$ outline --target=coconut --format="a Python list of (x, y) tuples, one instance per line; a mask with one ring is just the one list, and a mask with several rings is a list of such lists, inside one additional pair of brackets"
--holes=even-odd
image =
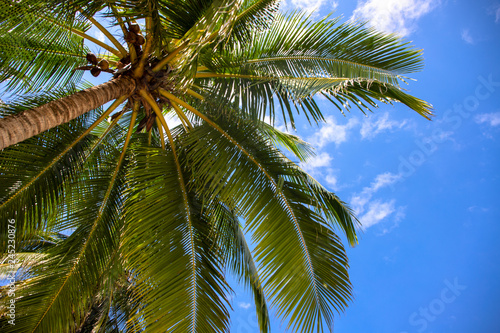
[(143, 45), (145, 42), (145, 38), (141, 35), (143, 34), (138, 34), (136, 37), (136, 44), (141, 45)]
[(96, 67), (92, 68), (90, 72), (91, 72), (91, 74), (95, 77), (99, 76), (100, 72), (101, 74), (101, 69), (100, 69)]
[(96, 55), (92, 53), (87, 53), (86, 58), (89, 62), (95, 65), (96, 65), (98, 61)]
[(102, 70), (106, 70), (109, 69), (109, 62), (105, 59), (101, 59), (103, 60), (99, 61), (98, 65)]
[(138, 33), (140, 32), (140, 28), (139, 24), (135, 23), (131, 23), (129, 26), (129, 30), (133, 32)]

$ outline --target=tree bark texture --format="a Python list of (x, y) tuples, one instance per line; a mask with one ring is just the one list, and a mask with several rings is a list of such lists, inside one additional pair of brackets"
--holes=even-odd
[(83, 90), (71, 95), (48, 103), (39, 107), (23, 111), (21, 113), (3, 118), (0, 118), (0, 150), (27, 139), (49, 129), (68, 122), (77, 117), (121, 96), (131, 94), (135, 88), (135, 84), (134, 80), (126, 76), (122, 76), (106, 83)]

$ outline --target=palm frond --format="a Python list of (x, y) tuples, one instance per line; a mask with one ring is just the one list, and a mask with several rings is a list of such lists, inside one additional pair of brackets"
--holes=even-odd
[[(207, 77), (198, 79), (197, 84), (210, 89), (212, 94), (225, 96), (235, 101), (247, 112), (257, 114), (261, 120), (267, 114), (274, 118), (274, 106), (273, 101), (277, 99), (281, 104), (284, 119), (294, 123), (289, 100), (299, 109), (310, 115), (315, 122), (322, 121), (323, 117), (312, 98), (317, 93), (342, 89), (348, 98), (365, 99), (369, 94), (359, 89), (349, 89), (357, 85), (369, 85), (373, 82), (379, 82), (393, 91), (400, 90), (399, 82), (405, 79), (404, 75), (420, 70), (422, 66), (421, 51), (413, 48), (409, 43), (394, 35), (383, 34), (357, 23), (347, 23), (339, 24), (339, 18), (314, 22), (300, 14), (277, 17), (270, 28), (263, 32), (254, 33), (250, 41), (233, 51), (229, 49), (215, 52), (208, 50), (199, 58), (205, 69), (197, 75)], [(430, 114), (431, 105), (423, 103), (404, 103), (425, 116)], [(392, 100), (404, 102), (404, 97), (394, 92)], [(342, 110), (349, 108), (347, 103), (335, 104)], [(342, 102), (343, 98), (333, 94), (331, 99)], [(222, 78), (220, 74), (228, 75)]]
[(282, 158), (278, 152), (258, 136), (257, 130), (252, 128), (252, 123), (219, 118), (217, 123), (233, 140), (228, 140), (226, 136), (221, 136), (220, 131), (206, 124), (198, 127), (184, 136), (183, 141), (188, 150), (194, 177), (201, 187), (210, 189), (209, 193), (230, 204), (248, 223), (247, 228), (252, 234), (256, 249), (255, 256), (260, 267), (264, 289), (281, 317), (288, 320), (291, 327), (296, 331), (319, 331), (324, 324), (331, 325), (333, 320), (332, 307), (342, 312), (351, 298), (351, 288), (347, 273), (347, 260), (343, 246), (321, 215), (309, 208), (315, 198), (301, 188), (293, 179), (295, 167)]
[(226, 262), (226, 266), (236, 277), (241, 284), (250, 289), (254, 297), (256, 311), (260, 332), (269, 332), (270, 328), (270, 321), (267, 304), (263, 287), (262, 282), (259, 277), (259, 273), (257, 267), (241, 226), (234, 212), (221, 202), (213, 201), (207, 209), (208, 215), (213, 224), (212, 236), (216, 241), (221, 249), (221, 254)]
[(243, 0), (236, 16), (232, 22), (229, 30), (229, 34), (225, 34), (218, 38), (219, 40), (223, 40), (217, 48), (231, 49), (240, 44), (244, 44), (250, 40), (253, 32), (259, 31), (263, 31), (269, 28), (277, 12), (279, 5), (279, 0)]
[[(353, 82), (351, 81), (332, 89), (325, 89), (321, 93), (330, 100), (334, 99), (341, 103), (346, 108), (350, 107), (349, 102), (361, 109), (361, 106), (365, 107), (365, 111), (369, 110), (368, 106), (376, 107), (376, 102), (380, 101), (384, 103), (391, 104), (397, 102), (404, 104), (424, 117), (428, 119), (432, 116), (432, 104), (406, 93), (403, 89), (377, 81), (364, 81)], [(366, 101), (370, 106), (365, 105)]]
[[(320, 93), (341, 111), (357, 106), (363, 113), (381, 103), (400, 102), (427, 118), (433, 106), (407, 93), (399, 84), (422, 67), (422, 52), (397, 36), (380, 33), (357, 22), (340, 23), (340, 18), (318, 20), (301, 13), (278, 14), (278, 0), (26, 0), (18, 1), (0, 0), (0, 83), (9, 98), (0, 105), (0, 117), (7, 117), (74, 93), (73, 83), (81, 79), (81, 69), (112, 72), (117, 80), (86, 93), (91, 103), (115, 100), (105, 112), (97, 110), (0, 151), (0, 221), (16, 220), (16, 326), (6, 324), (6, 308), (0, 308), (0, 330), (8, 332), (229, 332), (230, 287), (224, 276), (228, 272), (253, 293), (260, 332), (270, 332), (269, 305), (295, 332), (320, 332), (332, 329), (335, 310), (341, 313), (352, 299), (346, 253), (339, 234), (353, 247), (357, 242), (358, 221), (349, 206), (307, 174), (289, 155), (303, 162), (315, 154), (311, 146), (298, 137), (276, 129), (275, 117), (280, 113), (287, 129), (301, 112), (311, 122), (322, 122), (325, 117), (313, 98)], [(9, 232), (7, 223), (0, 223), (0, 277), (6, 276), (12, 256), (6, 251)], [(87, 34), (92, 25), (105, 34), (112, 46)], [(88, 41), (110, 52), (86, 57)], [(177, 116), (182, 124), (172, 128), (164, 117), (170, 113)], [(113, 37), (101, 19), (121, 33)], [(12, 125), (19, 134), (29, 128)], [(127, 99), (119, 113), (110, 114)], [(0, 292), (3, 298), (8, 287), (2, 286)]]
[[(103, 273), (109, 265), (118, 243), (121, 226), (120, 210), (122, 203), (123, 170), (120, 162), (123, 158), (123, 153), (113, 146), (107, 145), (107, 159), (99, 162), (102, 157), (95, 153), (93, 161), (72, 185), (73, 189), (66, 200), (65, 205), (68, 209), (61, 212), (59, 219), (59, 227), (68, 230), (74, 230), (69, 237), (60, 244), (47, 251), (47, 259), (40, 262), (27, 272), (24, 279), (29, 283), (19, 292), (20, 296), (17, 302), (19, 313), (14, 331), (30, 332), (55, 330), (60, 331), (70, 331), (83, 322), (100, 283)], [(101, 155), (105, 152), (101, 150)]]
[(304, 141), (300, 137), (287, 133), (283, 132), (279, 130), (273, 126), (264, 122), (260, 122), (260, 131), (263, 136), (269, 139), (272, 144), (278, 147), (280, 146), (285, 148), (296, 156), (299, 160), (304, 162), (315, 155), (313, 148), (311, 145)]
[(222, 264), (214, 252), (213, 243), (210, 238), (210, 228), (201, 211), (202, 206), (193, 193), (189, 193), (187, 208), (184, 199), (183, 191), (172, 151), (155, 148), (141, 147), (140, 154), (135, 155), (135, 163), (129, 174), (130, 184), (130, 199), (126, 204), (127, 227), (125, 231), (124, 243), (130, 268), (134, 272), (135, 292), (143, 298), (144, 307), (140, 315), (146, 326), (148, 331), (219, 332), (228, 331), (227, 292), (229, 288), (222, 274)]
[[(82, 71), (74, 71), (74, 69), (87, 63), (85, 56), (88, 50), (83, 43), (83, 39), (76, 35), (69, 33), (67, 29), (53, 23), (41, 14), (45, 7), (35, 3), (27, 4), (8, 1), (1, 1), (0, 6), (2, 13), (0, 17), (0, 67), (13, 69), (20, 74), (5, 79), (7, 89), (15, 91), (38, 91), (42, 89), (50, 89), (54, 87), (64, 87), (70, 83), (75, 83), (81, 79)], [(83, 21), (64, 22), (81, 30), (89, 29)], [(62, 20), (60, 17), (53, 20)]]
[[(280, 16), (275, 19), (272, 26), (265, 33), (257, 33), (253, 35), (252, 43), (231, 54), (223, 53), (225, 61), (217, 65), (227, 69), (237, 70), (242, 65), (278, 76), (292, 77), (311, 76), (340, 78), (344, 77), (352, 79), (360, 77), (367, 79), (376, 79), (385, 83), (397, 84), (399, 75), (415, 72), (422, 68), (421, 50), (414, 49), (409, 43), (394, 35), (389, 35), (377, 32), (373, 29), (357, 23), (347, 23), (339, 24), (340, 18), (330, 20), (326, 18), (316, 22), (300, 14), (293, 13), (287, 16)], [(227, 58), (232, 59), (232, 63), (228, 67)]]

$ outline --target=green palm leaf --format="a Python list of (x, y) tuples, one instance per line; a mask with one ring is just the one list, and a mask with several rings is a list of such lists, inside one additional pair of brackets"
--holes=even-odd
[(136, 157), (136, 163), (130, 172), (130, 199), (126, 203), (127, 218), (124, 242), (128, 261), (136, 277), (135, 287), (136, 293), (144, 299), (144, 308), (140, 315), (150, 331), (217, 332), (228, 332), (227, 292), (229, 288), (222, 275), (222, 263), (217, 256), (210, 237), (210, 227), (201, 209), (201, 204), (193, 193), (189, 193), (187, 204), (183, 198), (183, 186), (181, 186), (172, 151), (143, 147)]
[[(99, 170), (92, 168), (80, 176), (78, 182), (72, 185), (79, 190), (71, 193), (66, 204), (70, 208), (64, 216), (59, 216), (61, 227), (74, 230), (68, 238), (59, 245), (47, 251), (47, 259), (34, 266), (27, 274), (28, 282), (17, 303), (20, 310), (16, 325), (11, 327), (11, 332), (62, 331), (72, 331), (75, 326), (84, 321), (87, 308), (91, 303), (103, 273), (108, 265), (117, 244), (121, 222), (119, 212), (122, 203), (121, 188), (123, 181), (123, 174), (120, 170), (119, 158), (121, 153), (116, 149), (109, 146), (108, 161), (99, 164)], [(74, 304), (69, 308), (68, 304)]]
[(215, 53), (207, 52), (200, 59), (207, 70), (198, 74), (200, 85), (209, 88), (211, 93), (238, 101), (244, 111), (259, 115), (260, 120), (267, 112), (274, 119), (274, 100), (278, 99), (283, 110), (283, 118), (294, 124), (291, 108), (287, 101), (292, 100), (297, 108), (309, 114), (315, 122), (323, 121), (323, 117), (312, 98), (318, 92), (330, 92), (331, 99), (341, 101), (339, 109), (349, 108), (348, 104), (342, 103), (345, 97), (360, 100), (367, 98), (371, 100), (370, 106), (374, 106), (372, 94), (354, 87), (361, 85), (369, 86), (374, 82), (386, 86), (392, 91), (400, 90), (399, 94), (393, 93), (393, 100), (404, 103), (424, 116), (429, 116), (431, 106), (416, 98), (408, 104), (399, 87), (399, 81), (405, 78), (403, 74), (418, 71), (422, 66), (421, 51), (413, 49), (407, 42), (402, 41), (396, 36), (383, 34), (355, 23), (338, 24), (339, 18), (314, 22), (299, 14), (278, 17), (267, 32), (253, 34), (250, 42), (233, 52), (229, 50)]
[(259, 273), (251, 251), (248, 245), (244, 234), (237, 217), (234, 212), (221, 202), (214, 201), (208, 209), (209, 215), (213, 225), (213, 236), (219, 245), (227, 267), (237, 278), (239, 283), (250, 289), (254, 297), (257, 319), (258, 317), (259, 328), (261, 332), (269, 332), (270, 328), (270, 321), (268, 312), (268, 308), (262, 283), (259, 277)]
[[(281, 317), (288, 320), (293, 330), (314, 331), (322, 327), (324, 319), (329, 326), (333, 321), (332, 307), (340, 311), (344, 309), (350, 299), (351, 289), (347, 273), (347, 259), (343, 248), (337, 236), (330, 230), (326, 221), (309, 207), (313, 199), (293, 181), (294, 167), (284, 160), (277, 151), (261, 139), (250, 123), (239, 120), (235, 126), (235, 119), (228, 118), (218, 119), (217, 123), (233, 140), (222, 137), (220, 132), (207, 125), (198, 127), (183, 138), (189, 152), (190, 160), (196, 180), (204, 187), (208, 186), (213, 194), (230, 203), (245, 220), (256, 244), (255, 256), (260, 267), (264, 289)], [(281, 188), (277, 187), (280, 176), (285, 179)], [(345, 209), (339, 215), (345, 214)]]
[(76, 35), (69, 33), (67, 29), (54, 24), (52, 20), (56, 20), (80, 30), (85, 30), (89, 27), (80, 21), (68, 22), (59, 17), (50, 18), (42, 15), (46, 7), (34, 2), (29, 5), (8, 1), (0, 1), (1, 12), (0, 17), (0, 67), (13, 69), (19, 74), (12, 77), (6, 78), (7, 88), (16, 91), (38, 91), (42, 89), (50, 89), (54, 87), (65, 87), (70, 83), (80, 81), (83, 71), (73, 71), (78, 67), (87, 63), (85, 56), (88, 50), (83, 44), (83, 39)]
[(263, 136), (276, 146), (281, 146), (285, 148), (292, 153), (301, 161), (305, 161), (309, 158), (314, 156), (314, 152), (312, 147), (308, 143), (304, 141), (299, 137), (291, 134), (285, 133), (268, 124), (264, 122), (260, 122), (260, 131)]

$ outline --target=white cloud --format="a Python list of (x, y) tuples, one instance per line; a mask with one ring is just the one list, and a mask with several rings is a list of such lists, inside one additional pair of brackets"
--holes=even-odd
[(104, 33), (99, 30), (96, 30), (95, 34), (94, 32), (94, 35), (99, 41), (104, 42), (105, 42), (106, 37), (105, 37)]
[(355, 118), (350, 118), (347, 124), (343, 125), (337, 124), (335, 118), (332, 116), (328, 116), (325, 123), (323, 123), (320, 129), (310, 137), (306, 140), (316, 147), (321, 148), (327, 144), (333, 142), (338, 145), (346, 141), (348, 135), (348, 131), (352, 129), (359, 121)]
[(499, 126), (500, 124), (500, 112), (497, 112), (493, 113), (486, 113), (477, 115), (475, 118), (476, 123), (483, 124), (481, 123), (486, 123), (491, 126)]
[(399, 174), (395, 174), (388, 172), (385, 173), (377, 175), (374, 182), (371, 185), (370, 189), (372, 193), (374, 193), (379, 190), (379, 189), (393, 184), (400, 180), (403, 177)]
[(386, 112), (377, 118), (378, 117), (373, 118), (371, 117), (364, 120), (361, 128), (360, 133), (363, 139), (371, 139), (380, 133), (387, 130), (391, 130), (394, 128), (401, 128), (405, 126), (407, 122), (405, 121), (400, 122), (396, 121), (389, 120), (389, 114), (390, 113)]
[(406, 215), (405, 211), (407, 207), (404, 207), (400, 206), (399, 208), (398, 206), (394, 214), (394, 219), (393, 217), (394, 222), (391, 226), (384, 227), (379, 235), (381, 236), (391, 232), (393, 230), (399, 226), (400, 222), (400, 221), (404, 219)]
[(452, 137), (455, 133), (452, 131), (443, 131), (441, 132), (437, 133), (436, 132), (434, 136), (433, 134), (433, 138), (435, 141), (439, 140), (439, 142), (442, 142), (446, 140), (454, 141)]
[[(350, 202), (353, 209), (359, 217), (363, 230), (378, 223), (396, 211), (395, 204), (395, 200), (384, 202), (379, 200), (371, 201), (374, 194), (382, 188), (392, 185), (403, 177), (399, 174), (395, 174), (387, 172), (376, 176), (374, 181), (369, 186), (364, 188), (361, 193), (353, 195)], [(397, 214), (396, 218), (399, 220), (402, 218), (401, 214)]]
[(416, 29), (416, 21), (422, 16), (433, 10), (439, 2), (439, 0), (367, 0), (365, 1), (359, 0), (357, 7), (354, 11), (352, 18), (356, 20), (369, 20), (371, 25), (380, 30), (387, 32), (395, 32), (402, 36), (407, 36)]
[(306, 162), (302, 162), (301, 161), (300, 166), (303, 170), (312, 175), (316, 174), (318, 168), (325, 167), (329, 167), (333, 158), (326, 152), (321, 152), (321, 153), (316, 155), (316, 156), (309, 158)]
[(395, 200), (390, 200), (392, 201), (386, 202), (377, 201), (369, 203), (369, 207), (367, 212), (359, 218), (360, 221), (363, 228), (366, 229), (380, 222), (394, 212), (396, 211), (394, 206)]
[(238, 306), (241, 308), (245, 309), (249, 309), (251, 306), (251, 304), (249, 303), (240, 302), (239, 304), (238, 302)]
[(476, 206), (471, 206), (467, 208), (468, 211), (472, 213), (477, 212), (484, 213), (489, 211), (489, 209), (484, 207)]
[(365, 209), (365, 205), (368, 203), (372, 196), (371, 194), (364, 193), (362, 192), (361, 194), (357, 194), (352, 196), (350, 203), (353, 209), (357, 215), (361, 214), (363, 213)]
[(331, 163), (332, 158), (327, 152), (323, 152), (311, 158), (307, 161), (307, 165), (314, 168), (321, 167), (325, 167), (330, 166), (330, 161)]
[(294, 10), (301, 10), (303, 11), (311, 14), (318, 11), (320, 7), (321, 7), (328, 1), (324, 0), (287, 0), (285, 4), (284, 9), (287, 9), (287, 7), (291, 7)]
[(463, 29), (461, 35), (462, 40), (469, 44), (473, 44), (474, 42), (474, 40), (470, 33), (469, 29)]
[(500, 23), (500, 4), (496, 4), (493, 8), (493, 12), (495, 16), (495, 23)]
[(336, 176), (332, 173), (328, 173), (326, 177), (325, 178), (326, 183), (335, 191), (336, 191), (339, 189), (338, 180)]

